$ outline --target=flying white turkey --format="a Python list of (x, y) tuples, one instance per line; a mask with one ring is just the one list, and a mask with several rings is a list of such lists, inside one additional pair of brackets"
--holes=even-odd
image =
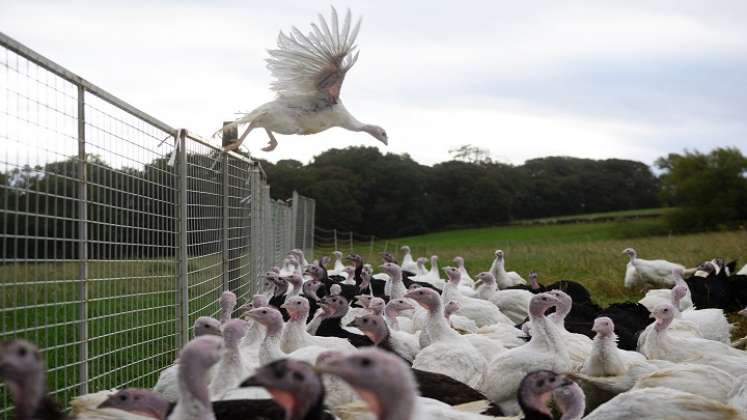
[(272, 151), (278, 145), (273, 133), (288, 135), (306, 135), (315, 134), (333, 127), (338, 127), (357, 132), (364, 131), (383, 143), (388, 144), (387, 132), (379, 126), (360, 122), (345, 108), (340, 98), (340, 93), (346, 74), (359, 58), (355, 42), (360, 26), (360, 19), (353, 27), (349, 9), (341, 26), (336, 11), (333, 6), (329, 25), (324, 17), (319, 14), (319, 24), (311, 24), (312, 31), (305, 35), (294, 26), (288, 35), (281, 31), (277, 41), (277, 49), (268, 50), (270, 56), (267, 60), (267, 66), (275, 80), (271, 84), (271, 88), (278, 94), (274, 100), (260, 106), (218, 131), (216, 135), (226, 129), (236, 127), (242, 124), (250, 124), (238, 140), (225, 147), (226, 151), (237, 149), (252, 130), (261, 126), (269, 136), (269, 144), (261, 150)]

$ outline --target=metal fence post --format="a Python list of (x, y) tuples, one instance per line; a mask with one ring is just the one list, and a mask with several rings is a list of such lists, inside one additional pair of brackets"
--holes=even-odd
[(78, 233), (79, 239), (78, 243), (79, 263), (79, 342), (79, 378), (80, 382), (79, 391), (82, 395), (88, 393), (88, 306), (87, 302), (88, 256), (88, 229), (87, 164), (85, 130), (85, 89), (82, 85), (78, 85), (77, 109), (78, 117), (77, 125), (78, 137), (78, 174), (79, 178), (78, 189)]
[(293, 191), (292, 196), (292, 201), (291, 224), (291, 248), (298, 248), (298, 242), (297, 233), (298, 227), (297, 225), (299, 217), (299, 195), (297, 191)]
[[(228, 167), (229, 157), (228, 153), (221, 153), (222, 159), (221, 165), (222, 167), (222, 181), (223, 185), (222, 194), (222, 272), (222, 291), (230, 290), (229, 285), (231, 278), (231, 271), (230, 239), (230, 224), (229, 209), (230, 191), (229, 186), (230, 180)], [(223, 121), (222, 144), (224, 147), (237, 140), (238, 134), (238, 126), (228, 127), (233, 121)]]
[(307, 204), (305, 199), (305, 197), (303, 201), (302, 220), (302, 244), (301, 248), (306, 254), (307, 248)]
[(178, 350), (185, 345), (189, 338), (188, 328), (189, 306), (188, 273), (188, 183), (186, 141), (186, 132), (182, 129), (178, 129), (175, 134), (175, 141), (177, 157), (176, 161), (177, 193), (177, 263), (176, 324), (176, 346)]
[[(222, 291), (228, 290), (230, 266), (229, 245), (229, 190), (228, 161), (228, 154), (223, 152), (221, 165), (222, 169), (222, 180), (223, 184), (222, 193), (222, 236)], [(225, 139), (225, 130), (224, 132), (224, 141)]]
[(350, 247), (351, 254), (354, 250), (354, 240), (353, 233), (351, 230), (349, 233)]
[(309, 225), (309, 229), (308, 230), (310, 246), (309, 251), (309, 257), (313, 259), (314, 253), (314, 245), (315, 223), (315, 200), (308, 198), (306, 198), (311, 208), (310, 212), (310, 216), (308, 221)]

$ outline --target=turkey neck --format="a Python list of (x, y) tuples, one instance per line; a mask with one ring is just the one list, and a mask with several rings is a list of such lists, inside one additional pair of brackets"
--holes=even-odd
[(384, 310), (384, 314), (392, 329), (398, 330), (399, 329), (399, 325), (398, 321), (397, 316), (398, 311), (394, 309), (387, 306)]
[(590, 358), (592, 361), (592, 372), (588, 373), (594, 376), (616, 376), (624, 373), (625, 367), (617, 346), (615, 335), (603, 335), (597, 334), (593, 340)]
[(227, 321), (231, 320), (231, 310), (227, 308), (222, 308), (220, 314), (219, 319), (219, 323), (220, 321), (221, 325), (226, 323)]
[(174, 417), (179, 419), (200, 420), (215, 420), (206, 382), (206, 375), (207, 371), (203, 368), (187, 361), (182, 361), (179, 365), (179, 380), (178, 384), (180, 396), (175, 409)]
[(450, 280), (446, 282), (443, 288), (442, 295), (442, 301), (447, 302), (450, 300), (455, 300), (454, 297), (460, 297), (461, 293), (458, 289), (459, 282), (457, 282)]
[(485, 300), (489, 300), (493, 298), (497, 292), (497, 286), (492, 283), (487, 283), (483, 282), (477, 289), (477, 294), (480, 298)]
[(496, 284), (498, 288), (502, 289), (507, 287), (506, 280), (506, 272), (504, 266), (504, 262), (503, 258), (496, 257), (495, 271), (494, 276), (496, 279)]
[(560, 304), (556, 306), (555, 312), (549, 315), (550, 320), (561, 330), (565, 330), (564, 322), (571, 310), (572, 304), (567, 305), (565, 304)]
[(406, 289), (403, 282), (402, 277), (402, 272), (398, 271), (389, 276), (392, 283), (390, 294), (392, 299), (398, 299), (403, 297), (406, 292)]
[(460, 335), (450, 327), (445, 317), (444, 312), (443, 304), (439, 301), (435, 307), (429, 308), (429, 318), (426, 327), (432, 343), (434, 343), (438, 341), (451, 339)]
[(260, 347), (260, 363), (264, 365), (273, 361), (286, 357), (286, 354), (281, 349), (281, 336), (282, 326), (277, 323), (273, 323), (272, 325), (268, 325), (266, 335)]
[(39, 369), (35, 369), (19, 380), (6, 383), (15, 403), (16, 418), (20, 420), (32, 419), (34, 414), (40, 407), (45, 397), (45, 384), (46, 380), (43, 368)]
[(242, 341), (241, 346), (248, 346), (252, 345), (262, 339), (262, 331), (263, 327), (260, 323), (252, 320)]
[(566, 359), (569, 357), (562, 338), (560, 329), (544, 315), (532, 317), (530, 313), (530, 318), (532, 329), (532, 336), (528, 344), (540, 346), (546, 350), (554, 353)]
[(305, 328), (305, 321), (307, 317), (307, 314), (299, 315), (292, 315), (289, 321), (287, 322), (282, 334), (282, 341), (286, 350), (290, 349), (294, 350), (303, 347), (307, 345), (308, 333)]

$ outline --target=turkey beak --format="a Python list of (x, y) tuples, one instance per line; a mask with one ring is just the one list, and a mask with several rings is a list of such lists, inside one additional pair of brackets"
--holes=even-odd
[(356, 327), (357, 325), (356, 326), (356, 321), (354, 320), (352, 321), (351, 321), (347, 324), (345, 325), (348, 327)]
[(481, 279), (479, 279), (475, 281), (474, 286), (476, 288), (482, 285), (483, 284), (483, 280)]
[(649, 318), (651, 319), (655, 319), (655, 315), (652, 313), (650, 313)]

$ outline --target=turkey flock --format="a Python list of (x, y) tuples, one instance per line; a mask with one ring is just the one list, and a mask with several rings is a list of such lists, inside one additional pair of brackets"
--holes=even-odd
[(428, 270), (424, 258), (413, 259), (409, 247), (403, 247), (402, 261), (385, 252), (375, 267), (354, 253), (344, 258), (341, 252), (309, 263), (301, 250), (292, 250), (281, 263), (258, 279), (258, 293), (240, 305), (236, 295), (227, 290), (219, 297), (217, 317), (198, 317), (193, 326), (194, 337), (182, 350), (173, 365), (163, 370), (152, 389), (105, 390), (73, 399), (69, 416), (46, 393), (46, 371), (38, 348), (23, 338), (0, 343), (0, 374), (13, 398), (17, 419), (169, 419), (173, 420), (250, 419), (566, 419), (747, 419), (747, 354), (740, 347), (745, 340), (732, 341), (730, 324), (725, 314), (747, 306), (747, 266), (735, 273), (735, 263), (716, 258), (689, 269), (665, 260), (642, 260), (632, 248), (622, 252), (629, 257), (624, 279), (625, 287), (649, 289), (638, 303), (616, 303), (603, 308), (595, 304), (585, 286), (567, 279), (543, 285), (535, 272), (527, 275), (528, 281), (506, 267), (505, 254), (499, 249), (489, 270), (471, 276), (461, 256), (439, 271), (438, 256), (431, 256)]

